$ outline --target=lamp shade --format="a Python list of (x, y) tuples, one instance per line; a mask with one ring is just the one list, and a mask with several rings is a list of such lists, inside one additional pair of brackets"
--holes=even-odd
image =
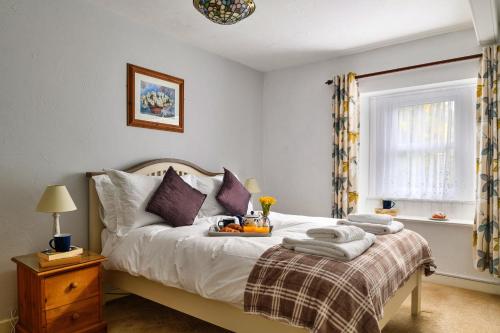
[(45, 190), (37, 206), (36, 210), (40, 212), (55, 213), (65, 212), (69, 211), (73, 211), (77, 209), (77, 208), (70, 195), (65, 185), (49, 185)]
[(244, 186), (251, 194), (260, 193), (261, 191), (261, 190), (257, 181), (255, 178), (250, 178), (246, 180)]

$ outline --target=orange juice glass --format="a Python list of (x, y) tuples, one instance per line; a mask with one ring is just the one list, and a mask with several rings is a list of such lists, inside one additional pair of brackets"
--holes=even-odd
[(244, 233), (245, 232), (257, 232), (257, 228), (259, 227), (252, 225), (245, 225), (247, 226), (243, 226)]

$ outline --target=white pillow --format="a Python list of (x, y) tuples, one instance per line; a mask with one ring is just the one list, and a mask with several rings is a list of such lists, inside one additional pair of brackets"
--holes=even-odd
[(125, 236), (129, 231), (133, 229), (162, 221), (162, 218), (154, 214), (144, 211), (150, 199), (162, 181), (163, 176), (148, 176), (128, 173), (116, 170), (106, 170), (106, 173), (115, 187), (115, 209), (117, 213), (117, 225), (116, 232), (118, 236)]
[(198, 217), (207, 217), (219, 215), (223, 215), (225, 211), (224, 207), (217, 202), (216, 196), (222, 184), (222, 176), (216, 176), (214, 177), (196, 177), (193, 187), (202, 193), (207, 195), (199, 212), (198, 213)]
[[(145, 210), (148, 203), (162, 181), (164, 176), (149, 176), (134, 174), (116, 170), (106, 170), (106, 173), (115, 187), (115, 197), (116, 225), (117, 223), (116, 232), (118, 236), (125, 236), (130, 230), (159, 222), (163, 222), (162, 218)], [(186, 175), (181, 177), (188, 184), (193, 181), (192, 175)]]
[(95, 188), (99, 199), (101, 204), (99, 211), (100, 216), (103, 223), (107, 229), (113, 232), (116, 232), (117, 224), (117, 215), (115, 207), (115, 187), (108, 176), (105, 174), (92, 177), (95, 183)]
[(247, 214), (251, 214), (252, 211), (254, 211), (254, 209), (252, 201), (252, 196), (249, 201), (247, 212)]

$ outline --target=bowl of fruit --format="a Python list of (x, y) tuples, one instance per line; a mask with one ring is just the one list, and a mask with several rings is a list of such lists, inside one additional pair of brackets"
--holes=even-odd
[(444, 221), (448, 220), (447, 215), (445, 213), (441, 212), (435, 212), (430, 219), (433, 220), (440, 221)]

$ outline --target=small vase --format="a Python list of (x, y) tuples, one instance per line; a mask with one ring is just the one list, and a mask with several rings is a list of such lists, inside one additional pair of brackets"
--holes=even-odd
[(269, 231), (273, 230), (272, 229), (271, 220), (270, 222), (269, 216), (265, 215), (263, 215), (262, 218), (262, 225), (266, 227), (269, 227)]

